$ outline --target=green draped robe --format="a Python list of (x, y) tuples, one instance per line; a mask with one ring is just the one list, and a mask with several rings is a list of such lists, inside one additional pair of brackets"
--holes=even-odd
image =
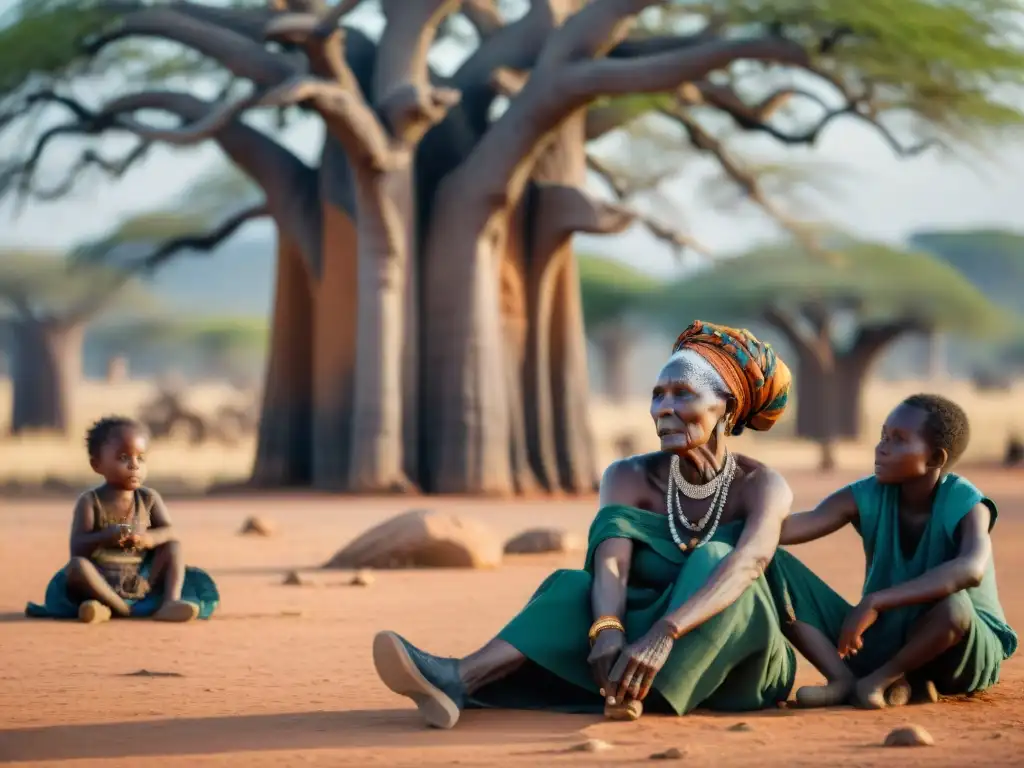
[[(466, 706), (553, 710), (569, 712), (602, 712), (604, 703), (586, 660), (589, 654), (588, 631), (593, 621), (591, 594), (595, 553), (601, 543), (612, 538), (629, 538), (634, 544), (623, 620), (629, 642), (639, 639), (658, 620), (684, 603), (706, 584), (712, 572), (733, 549), (744, 524), (740, 520), (720, 527), (711, 541), (697, 549), (684, 552), (671, 540), (665, 515), (623, 506), (601, 508), (591, 526), (584, 569), (555, 571), (541, 585), (520, 613), (507, 624), (498, 636), (519, 650), (528, 661), (516, 672), (475, 692)], [(677, 640), (647, 699), (647, 709), (684, 714), (699, 706), (725, 711), (747, 711), (763, 708), (788, 698), (795, 675), (795, 655), (783, 636), (767, 581), (762, 576), (727, 609)]]
[[(858, 509), (858, 530), (862, 538), (866, 560), (864, 596), (913, 579), (958, 556), (959, 544), (956, 532), (961, 521), (979, 502), (989, 507), (993, 526), (997, 517), (996, 505), (967, 480), (949, 473), (939, 483), (929, 521), (911, 558), (904, 555), (900, 539), (899, 506), (899, 485), (881, 485), (872, 475), (850, 485)], [(973, 616), (970, 630), (961, 643), (911, 677), (933, 681), (941, 694), (967, 693), (985, 689), (998, 681), (1001, 663), (1017, 650), (1017, 635), (1008, 625), (999, 600), (994, 563), (990, 558), (982, 584), (954, 595)], [(853, 608), (787, 550), (779, 549), (765, 574), (784, 620), (799, 620), (817, 629), (837, 645), (843, 622)], [(864, 647), (846, 662), (859, 678), (871, 673), (888, 661), (905, 644), (916, 622), (933, 606), (925, 604), (907, 606), (884, 612), (863, 636)]]

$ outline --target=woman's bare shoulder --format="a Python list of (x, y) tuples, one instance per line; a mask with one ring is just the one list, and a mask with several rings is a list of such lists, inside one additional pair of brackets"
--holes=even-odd
[(663, 454), (656, 453), (639, 454), (622, 458), (611, 463), (606, 469), (601, 480), (600, 493), (602, 504), (622, 504), (636, 506), (638, 499), (644, 498), (647, 494), (650, 474)]
[(744, 486), (760, 487), (779, 484), (789, 485), (781, 473), (764, 463), (746, 455), (735, 454), (737, 467), (737, 476), (735, 482)]

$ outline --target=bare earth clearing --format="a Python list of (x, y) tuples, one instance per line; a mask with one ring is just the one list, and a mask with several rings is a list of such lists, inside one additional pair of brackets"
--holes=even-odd
[[(25, 599), (41, 599), (48, 578), (64, 559), (70, 501), (4, 501), (0, 521), (3, 546), (0, 575), (0, 762), (89, 765), (137, 765), (140, 758), (159, 757), (160, 766), (405, 765), (580, 765), (641, 763), (671, 746), (685, 750), (687, 764), (724, 766), (775, 765), (883, 765), (895, 756), (879, 745), (889, 729), (911, 722), (925, 726), (936, 739), (936, 747), (898, 752), (902, 765), (1018, 764), (1024, 743), (1024, 661), (1012, 659), (998, 688), (974, 699), (884, 712), (776, 710), (739, 716), (699, 714), (683, 718), (648, 717), (635, 724), (605, 723), (596, 718), (519, 712), (468, 712), (455, 731), (423, 730), (413, 710), (376, 681), (370, 659), (370, 639), (379, 628), (395, 628), (426, 649), (455, 654), (471, 650), (502, 626), (552, 568), (577, 565), (580, 556), (519, 558), (492, 572), (422, 571), (381, 572), (369, 588), (345, 587), (346, 572), (313, 572), (317, 587), (281, 587), (282, 572), (292, 568), (314, 568), (359, 531), (418, 502), (268, 495), (264, 497), (178, 501), (171, 506), (192, 562), (209, 568), (220, 584), (224, 604), (212, 621), (184, 627), (125, 621), (91, 628), (76, 624), (22, 619)], [(1024, 591), (1017, 576), (1024, 567), (1024, 490), (1019, 473), (981, 472), (971, 474), (1003, 507), (995, 541), (1004, 604), (1015, 627), (1024, 627)], [(595, 500), (503, 503), (433, 499), (426, 503), (485, 519), (504, 535), (535, 524), (561, 524), (583, 534), (594, 511)], [(864, 563), (855, 536), (847, 533), (796, 550), (849, 598), (858, 592)], [(808, 504), (850, 477), (819, 478), (796, 472), (790, 474), (800, 505)], [(252, 513), (268, 516), (282, 527), (275, 537), (263, 539), (236, 536), (241, 520)], [(615, 748), (596, 754), (564, 750), (591, 737), (609, 741)], [(797, 682), (812, 682), (817, 675), (804, 664)], [(750, 730), (728, 730), (743, 721)]]

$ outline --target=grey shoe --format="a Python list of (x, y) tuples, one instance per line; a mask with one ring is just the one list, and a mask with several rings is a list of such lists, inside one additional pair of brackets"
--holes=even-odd
[(452, 728), (458, 721), (466, 696), (465, 689), (458, 672), (458, 663), (457, 659), (436, 657), (419, 650), (394, 632), (382, 631), (375, 636), (373, 644), (373, 659), (378, 676), (390, 690), (413, 700), (429, 726), (446, 729)]

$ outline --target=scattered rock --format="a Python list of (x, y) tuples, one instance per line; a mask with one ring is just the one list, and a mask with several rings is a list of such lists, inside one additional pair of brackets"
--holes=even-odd
[(375, 577), (369, 569), (361, 569), (354, 574), (349, 582), (350, 586), (366, 587), (371, 585), (375, 582)]
[(613, 745), (605, 741), (597, 739), (589, 739), (581, 743), (571, 746), (566, 750), (570, 752), (589, 752), (594, 753), (607, 751), (613, 749)]
[(450, 514), (428, 510), (411, 510), (366, 531), (338, 552), (325, 564), (325, 568), (343, 569), (420, 567), (425, 568), (492, 568), (501, 564), (502, 550), (500, 542), (492, 531), (482, 523)]
[(739, 722), (729, 727), (727, 730), (733, 732), (750, 732), (754, 730), (752, 726), (745, 722)]
[(315, 586), (315, 581), (309, 577), (297, 571), (288, 571), (282, 582), (282, 585), (293, 586)]
[(180, 678), (185, 676), (180, 673), (176, 672), (151, 671), (146, 669), (141, 669), (134, 672), (124, 673), (123, 676), (130, 677), (171, 677)]
[(930, 733), (920, 726), (914, 725), (904, 727), (895, 729), (888, 734), (884, 741), (884, 746), (894, 747), (934, 746), (934, 740)]
[(653, 753), (648, 758), (652, 760), (677, 760), (682, 759), (686, 756), (686, 752), (675, 747), (673, 747), (661, 752)]
[(275, 528), (273, 524), (263, 518), (257, 517), (250, 517), (245, 520), (239, 532), (242, 535), (253, 535), (266, 537), (273, 535)]
[(556, 528), (534, 528), (522, 532), (514, 537), (505, 544), (503, 551), (507, 554), (567, 553), (580, 551), (584, 548), (583, 541), (578, 535)]

